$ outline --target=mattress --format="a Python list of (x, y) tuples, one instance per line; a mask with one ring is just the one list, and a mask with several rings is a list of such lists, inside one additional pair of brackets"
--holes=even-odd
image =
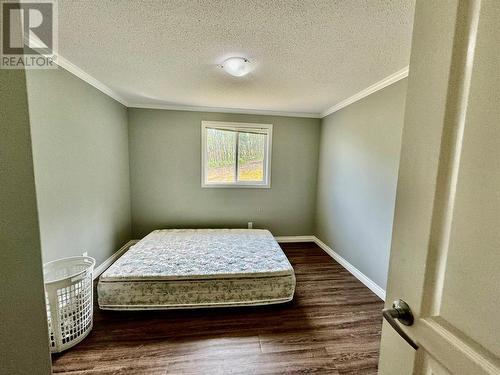
[(153, 231), (132, 247), (100, 276), (98, 284), (98, 301), (100, 309), (121, 310), (136, 310), (260, 305), (287, 302), (293, 299), (295, 287), (295, 278), (292, 266), (270, 232), (266, 230), (234, 229), (172, 229)]

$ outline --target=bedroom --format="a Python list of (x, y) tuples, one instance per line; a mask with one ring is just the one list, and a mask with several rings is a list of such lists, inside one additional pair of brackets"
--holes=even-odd
[[(499, 197), (498, 48), (500, 10), (496, 1), (255, 1), (58, 1), (41, 1), (51, 12), (33, 2), (1, 2), (3, 31), (1, 78), (2, 154), (1, 222), (3, 247), (1, 255), (2, 374), (103, 373), (243, 374), (320, 373), (328, 374), (497, 373), (499, 366), (498, 290), (500, 262), (498, 254)], [(44, 294), (58, 277), (50, 279), (47, 264), (69, 257), (96, 260), (87, 292), (94, 302), (85, 315), (85, 332), (57, 354), (48, 338), (48, 315)], [(26, 59), (34, 52), (37, 57), (52, 53), (55, 63), (44, 66), (10, 66), (9, 53)], [(50, 19), (52, 50), (39, 52), (46, 35), (39, 26)], [(392, 306), (395, 299), (407, 301), (416, 323), (405, 321), (406, 305)], [(20, 34), (22, 47), (17, 55), (7, 48)]]

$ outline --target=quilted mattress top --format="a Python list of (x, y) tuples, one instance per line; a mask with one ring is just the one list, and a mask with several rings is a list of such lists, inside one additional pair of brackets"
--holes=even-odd
[(196, 279), (278, 276), (281, 275), (293, 275), (293, 269), (287, 258), (270, 232), (266, 230), (234, 229), (171, 229), (153, 231), (132, 247), (100, 276), (100, 281), (130, 281)]

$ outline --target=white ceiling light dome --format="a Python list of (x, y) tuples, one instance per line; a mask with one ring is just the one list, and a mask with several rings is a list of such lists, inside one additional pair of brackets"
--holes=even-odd
[(248, 74), (251, 70), (251, 64), (249, 60), (245, 58), (241, 57), (232, 57), (225, 60), (220, 66), (229, 74), (236, 77), (240, 77)]

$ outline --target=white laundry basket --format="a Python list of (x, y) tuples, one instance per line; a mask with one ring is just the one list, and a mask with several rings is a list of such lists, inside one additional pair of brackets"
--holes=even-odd
[(43, 267), (49, 335), (51, 352), (55, 353), (63, 351), (75, 345), (84, 339), (92, 329), (93, 321), (93, 271), (95, 263), (95, 259), (85, 256), (78, 256), (61, 259), (46, 263)]

